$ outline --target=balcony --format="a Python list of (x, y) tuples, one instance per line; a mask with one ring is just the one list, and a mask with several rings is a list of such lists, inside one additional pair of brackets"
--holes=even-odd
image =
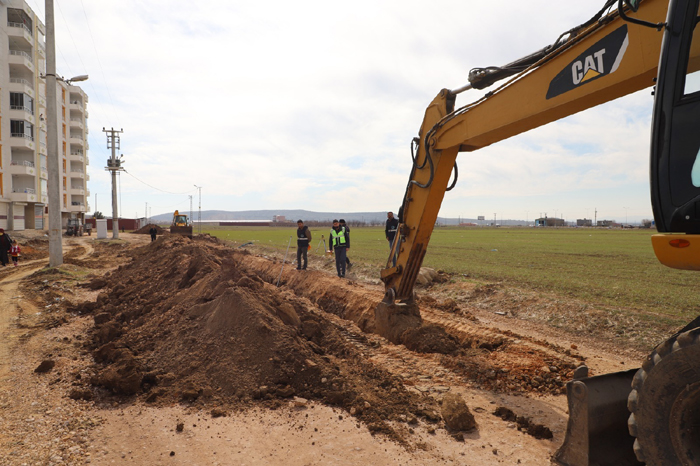
[(34, 162), (26, 161), (11, 161), (10, 166), (8, 172), (14, 175), (25, 175), (36, 176), (36, 170)]
[(8, 85), (8, 90), (12, 92), (21, 92), (26, 94), (33, 98), (34, 98), (34, 87), (32, 82), (28, 80), (23, 78), (11, 77), (9, 87)]
[(10, 194), (10, 199), (14, 202), (37, 202), (37, 197), (36, 190), (32, 188), (13, 188)]
[(71, 177), (85, 179), (85, 175), (84, 171), (77, 169), (71, 169)]
[(33, 151), (35, 148), (34, 138), (30, 136), (23, 133), (11, 133), (11, 137), (10, 142), (11, 147), (25, 148)]
[(77, 110), (81, 112), (82, 113), (84, 112), (84, 108), (81, 102), (79, 101), (77, 101), (73, 100), (75, 101), (70, 101), (69, 108), (72, 110)]
[(78, 127), (76, 128), (84, 129), (84, 125), (81, 119), (77, 118), (71, 118), (70, 121), (70, 126), (73, 127)]
[(11, 119), (20, 120), (25, 120), (33, 125), (35, 122), (35, 118), (33, 112), (31, 108), (19, 105), (10, 105), (10, 110), (9, 115)]
[(18, 50), (10, 50), (9, 53), (8, 61), (10, 65), (18, 65), (24, 68), (33, 74), (34, 72), (34, 67), (33, 60), (30, 54), (24, 51)]
[(40, 170), (40, 178), (43, 179), (48, 180), (48, 173), (46, 169), (42, 168)]
[[(69, 140), (71, 145), (73, 145), (83, 147), (85, 146), (84, 139), (81, 137), (74, 137), (71, 135)], [(72, 150), (71, 153), (73, 152)]]
[(26, 43), (26, 44), (31, 46), (33, 43), (33, 35), (31, 30), (25, 24), (21, 23), (14, 22), (8, 21), (7, 36), (17, 39), (23, 39)]
[(84, 162), (84, 156), (80, 153), (75, 152), (71, 152), (69, 158), (71, 160), (77, 161)]
[(68, 192), (73, 195), (85, 195), (85, 189), (81, 187), (75, 187), (71, 186), (70, 190)]
[(70, 206), (68, 206), (69, 213), (70, 212), (86, 212), (86, 206), (84, 202), (72, 201)]

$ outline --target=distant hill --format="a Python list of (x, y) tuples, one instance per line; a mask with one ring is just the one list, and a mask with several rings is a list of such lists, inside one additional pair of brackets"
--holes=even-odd
[[(363, 222), (369, 225), (383, 225), (387, 219), (386, 212), (316, 212), (305, 210), (259, 210), (237, 211), (209, 210), (202, 210), (201, 215), (202, 222), (244, 220), (270, 221), (276, 216), (284, 216), (288, 222), (296, 222), (299, 218), (305, 221), (330, 222), (334, 219), (342, 218), (349, 222)], [(455, 225), (461, 223), (487, 224), (489, 221), (480, 221), (468, 218), (448, 218), (438, 217), (437, 223), (443, 225)], [(162, 224), (172, 222), (172, 212), (151, 217), (153, 222)], [(503, 220), (498, 222), (507, 225), (525, 225), (526, 221), (518, 220)], [(192, 211), (194, 221), (198, 220), (198, 211)], [(183, 214), (190, 215), (190, 211), (182, 211)]]

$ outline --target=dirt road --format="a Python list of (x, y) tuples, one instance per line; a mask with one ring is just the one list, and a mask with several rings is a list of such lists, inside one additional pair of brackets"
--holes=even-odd
[[(272, 287), (281, 264), (262, 256), (237, 252), (215, 241), (162, 238), (150, 245), (148, 235), (123, 234), (119, 242), (80, 238), (69, 240), (66, 263), (59, 272), (45, 269), (40, 261), (0, 273), (0, 465), (42, 464), (323, 465), (397, 464), (422, 465), (546, 464), (563, 439), (567, 412), (562, 387), (573, 367), (584, 361), (597, 373), (633, 368), (642, 355), (590, 337), (576, 336), (452, 298), (457, 290), (437, 285), (420, 304), (424, 321), (445, 328), (461, 350), (438, 352), (413, 351), (365, 331), (368, 310), (381, 298), (382, 290), (360, 275), (342, 283), (324, 270), (330, 266), (320, 257), (309, 272), (284, 271), (281, 288)], [(429, 413), (439, 409), (439, 401), (448, 392), (460, 394), (470, 407), (479, 428), (470, 432), (451, 432)], [(128, 361), (139, 370), (141, 383), (123, 394), (123, 351), (97, 363), (111, 345), (129, 349)], [(515, 422), (493, 415), (499, 406), (527, 419), (531, 425), (551, 430), (552, 438), (537, 438)], [(222, 309), (235, 309), (247, 317), (243, 321), (221, 320)], [(34, 373), (42, 361), (53, 361), (54, 367), (45, 373)], [(95, 303), (87, 313), (76, 311), (78, 303)]]

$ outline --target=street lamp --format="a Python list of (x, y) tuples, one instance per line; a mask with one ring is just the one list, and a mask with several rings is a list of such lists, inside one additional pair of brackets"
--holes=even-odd
[(628, 217), (627, 213), (628, 211), (628, 207), (623, 207), (624, 211), (625, 209), (625, 214), (626, 216), (625, 225), (629, 224), (628, 223)]
[(89, 76), (87, 75), (79, 75), (72, 78), (66, 80), (66, 79), (62, 78), (64, 77), (56, 78), (63, 81), (70, 85), (73, 82), (79, 82), (88, 80)]

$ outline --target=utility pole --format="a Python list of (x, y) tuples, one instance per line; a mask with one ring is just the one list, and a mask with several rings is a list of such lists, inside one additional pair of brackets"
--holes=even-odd
[(145, 223), (148, 223), (148, 204), (146, 201), (145, 206)]
[(594, 208), (594, 225), (592, 226), (596, 227), (597, 225), (597, 208)]
[(194, 219), (193, 218), (193, 206), (192, 208), (193, 197), (192, 195), (188, 195), (190, 202), (190, 220)]
[(111, 172), (112, 184), (112, 201), (113, 239), (119, 239), (118, 216), (117, 178), (117, 172), (122, 170), (121, 165), (121, 160), (116, 158), (116, 152), (120, 147), (120, 138), (119, 134), (123, 132), (123, 129), (117, 131), (113, 128), (109, 130), (103, 128), (103, 132), (107, 133), (107, 148), (111, 150), (111, 157), (107, 161), (107, 165), (106, 170)]
[(199, 193), (199, 210), (198, 215), (199, 231), (200, 236), (201, 234), (201, 191), (202, 187), (195, 185), (194, 186), (198, 189)]
[(56, 65), (54, 15), (53, 0), (45, 0), (46, 50), (46, 88), (47, 110), (47, 158), (48, 180), (47, 186), (48, 190), (49, 224), (49, 267), (56, 267), (63, 264), (62, 245), (60, 193), (61, 182), (59, 170), (58, 149), (58, 127), (56, 98)]

